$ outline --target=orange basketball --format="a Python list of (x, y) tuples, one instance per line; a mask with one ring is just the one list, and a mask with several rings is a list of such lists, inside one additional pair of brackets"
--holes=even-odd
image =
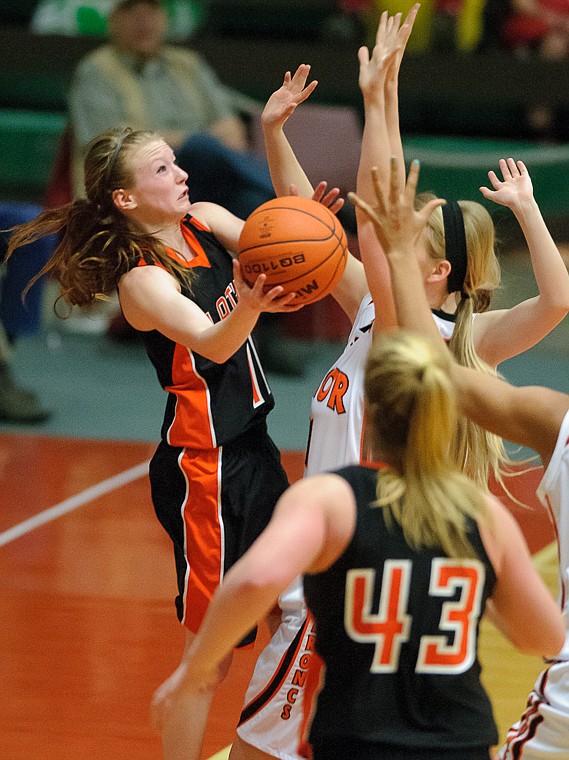
[(266, 290), (278, 285), (283, 286), (285, 294), (296, 292), (297, 302), (303, 305), (316, 302), (330, 293), (338, 282), (344, 271), (348, 255), (346, 234), (336, 216), (325, 206), (311, 199), (294, 196), (288, 196), (270, 200), (259, 207), (247, 218), (238, 243), (238, 256), (244, 281), (251, 286), (262, 272), (267, 275)]

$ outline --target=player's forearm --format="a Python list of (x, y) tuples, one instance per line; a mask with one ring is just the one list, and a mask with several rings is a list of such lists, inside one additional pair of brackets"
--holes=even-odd
[(216, 592), (209, 606), (203, 622), (192, 644), (191, 655), (207, 669), (217, 667), (239, 642), (272, 608), (282, 588), (278, 590), (257, 584), (248, 584), (232, 577), (231, 572)]
[(569, 309), (569, 276), (566, 266), (543, 218), (537, 202), (533, 198), (512, 209), (523, 232), (529, 249), (535, 279), (539, 290), (540, 298), (549, 308), (559, 308), (561, 319)]
[(364, 128), (362, 138), (360, 161), (358, 169), (356, 191), (359, 197), (371, 204), (375, 203), (375, 194), (370, 171), (372, 167), (377, 167), (381, 184), (386, 187), (389, 180), (390, 164), (390, 147), (384, 106), (383, 102), (366, 107)]
[(266, 155), (273, 185), (277, 196), (286, 196), (290, 194), (290, 184), (296, 184), (299, 196), (311, 198), (314, 190), (295, 154), (282, 128), (264, 128), (263, 131)]
[(385, 114), (390, 156), (396, 157), (401, 186), (404, 186), (406, 177), (404, 154), (400, 129), (399, 112), (399, 104), (397, 88), (397, 80), (395, 83), (386, 85), (385, 108)]

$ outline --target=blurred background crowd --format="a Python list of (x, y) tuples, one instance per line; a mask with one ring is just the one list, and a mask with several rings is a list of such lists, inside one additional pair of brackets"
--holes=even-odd
[[(189, 175), (190, 198), (216, 201), (243, 217), (272, 195), (260, 134), (260, 114), (267, 97), (278, 87), (286, 70), (308, 62), (319, 83), (310, 105), (300, 110), (288, 136), (313, 183), (325, 178), (345, 192), (354, 189), (363, 114), (357, 82), (357, 48), (372, 44), (380, 12), (408, 12), (411, 0), (125, 0), (3, 0), (0, 9), (0, 230), (5, 230), (36, 215), (44, 207), (62, 204), (81, 192), (81, 161), (87, 142), (118, 121), (156, 129), (166, 136)], [(563, 149), (569, 138), (569, 0), (423, 0), (400, 77), (400, 117), (403, 136), (430, 137), (424, 175), (433, 186), (438, 168), (446, 172), (443, 186), (456, 186), (457, 197), (474, 197), (495, 160), (486, 156), (487, 140), (522, 141), (538, 149), (532, 170), (544, 215), (569, 219), (569, 191), (559, 169), (569, 163)], [(22, 249), (4, 267), (0, 284), (0, 422), (41, 423), (48, 419), (51, 411), (13, 374), (10, 357), (18, 340), (41, 331), (45, 282), (37, 283), (23, 307), (20, 296), (25, 283), (45, 262), (55, 241), (45, 240), (30, 250)], [(304, 371), (286, 338), (299, 335), (315, 339), (342, 338), (346, 325), (332, 307), (324, 305), (297, 323), (266, 320), (259, 326), (257, 338), (267, 371), (298, 377)], [(101, 332), (114, 341), (135, 340), (114, 302), (97, 314), (73, 314), (65, 326), (78, 332)], [(356, 252), (354, 211), (347, 203), (341, 218)], [(157, 6), (168, 15), (165, 27), (149, 22)], [(416, 157), (422, 143), (413, 143)], [(0, 235), (4, 247), (9, 232)]]

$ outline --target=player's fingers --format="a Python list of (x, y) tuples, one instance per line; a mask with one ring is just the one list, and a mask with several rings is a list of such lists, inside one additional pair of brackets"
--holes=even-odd
[(439, 207), (445, 204), (445, 200), (441, 198), (437, 198), (430, 201), (423, 206), (418, 215), (422, 218), (423, 223), (427, 224), (426, 223), (430, 215)]
[(511, 157), (507, 159), (507, 164), (510, 174), (510, 176), (514, 177), (519, 175), (518, 167), (517, 167), (516, 163), (513, 158), (512, 159)]
[(374, 166), (371, 170), (372, 185), (374, 189), (374, 193), (376, 200), (378, 212), (379, 215), (386, 215), (386, 207), (385, 196), (380, 174), (378, 167)]
[(401, 191), (399, 178), (397, 157), (393, 156), (390, 159), (389, 197), (389, 206), (392, 216), (394, 210), (398, 207)]
[[(405, 194), (408, 202), (412, 205), (414, 201), (420, 173), (420, 160), (414, 159), (411, 163), (405, 187)], [(397, 162), (395, 158), (392, 158), (392, 173), (394, 170), (394, 165), (397, 173), (397, 177), (399, 176), (397, 170)]]
[(501, 182), (496, 174), (493, 170), (488, 171), (488, 175), (490, 182), (494, 188), (494, 189), (498, 189), (502, 183)]
[(348, 195), (349, 200), (358, 208), (368, 216), (371, 221), (378, 224), (379, 222), (379, 218), (376, 211), (372, 208), (373, 207), (361, 198), (354, 192), (350, 192)]
[(312, 199), (320, 203), (322, 198), (323, 197), (327, 187), (327, 181), (323, 180), (318, 183), (313, 192)]
[(370, 57), (368, 48), (365, 46), (361, 46), (358, 50), (357, 54), (360, 65), (360, 69), (361, 69), (369, 64)]
[(328, 207), (331, 212), (332, 213), (336, 215), (341, 209), (345, 204), (345, 202), (344, 198), (338, 198), (335, 202), (328, 206)]
[(298, 102), (300, 103), (305, 101), (312, 93), (318, 85), (318, 80), (312, 80), (302, 91), (298, 96)]
[(376, 45), (381, 43), (385, 35), (388, 17), (388, 11), (383, 11), (380, 17), (380, 23), (379, 23), (376, 35)]
[(500, 159), (499, 162), (499, 167), (503, 177), (504, 181), (506, 181), (511, 178), (511, 174), (508, 165), (507, 161), (504, 159)]
[(331, 210), (332, 205), (336, 204), (339, 201), (341, 201), (340, 208), (343, 204), (343, 199), (339, 199), (340, 192), (339, 188), (334, 188), (330, 189), (322, 198), (320, 202)]
[(410, 9), (399, 31), (398, 38), (402, 43), (404, 48), (408, 40), (411, 33), (416, 16), (421, 5), (417, 3)]

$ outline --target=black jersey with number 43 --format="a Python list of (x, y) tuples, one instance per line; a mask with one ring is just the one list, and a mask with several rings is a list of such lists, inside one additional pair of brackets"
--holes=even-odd
[(305, 576), (304, 586), (307, 603), (316, 620), (316, 649), (326, 664), (325, 679), (310, 731), (310, 740), (338, 737), (352, 737), (381, 745), (415, 748), (464, 748), (494, 745), (498, 739), (490, 702), (481, 684), (477, 650), (479, 619), (497, 580), (474, 521), (469, 527), (469, 537), (478, 558), (458, 560), (444, 556), (440, 550), (411, 550), (398, 523), (387, 529), (381, 508), (370, 506), (376, 497), (377, 470), (356, 465), (337, 471), (350, 485), (357, 501), (357, 520), (353, 538), (340, 558), (325, 572)]

